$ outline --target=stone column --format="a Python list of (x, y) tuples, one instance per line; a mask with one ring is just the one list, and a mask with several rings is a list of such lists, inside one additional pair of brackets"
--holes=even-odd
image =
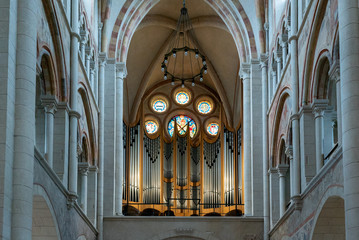
[(87, 205), (88, 187), (88, 179), (89, 163), (85, 162), (80, 162), (78, 165), (78, 170), (80, 174), (81, 178), (81, 193), (80, 198), (81, 202), (80, 205), (83, 210), (84, 213), (87, 214)]
[(54, 115), (57, 110), (57, 100), (52, 96), (50, 97), (46, 97), (41, 99), (42, 105), (44, 106), (46, 118), (46, 142), (45, 155), (49, 165), (52, 170), (53, 168), (53, 156), (54, 136)]
[(251, 112), (250, 101), (250, 64), (242, 64), (241, 69), (241, 76), (243, 83), (243, 143), (243, 150), (244, 172), (243, 170), (244, 178), (244, 212), (246, 216), (253, 216), (252, 209), (252, 187), (251, 168), (252, 170), (251, 161), (251, 120), (250, 116)]
[(273, 70), (272, 73), (272, 81), (271, 86), (272, 84), (271, 91), (271, 98), (270, 98), (271, 100), (274, 96), (276, 92), (277, 83), (278, 83), (277, 73), (276, 71), (278, 70)]
[(125, 63), (116, 63), (116, 126), (115, 124), (116, 130), (116, 144), (115, 167), (115, 214), (122, 217), (122, 196), (123, 188), (122, 190), (123, 180), (123, 160), (124, 162), (123, 155), (123, 112), (123, 85), (124, 79), (127, 74)]
[(89, 77), (91, 88), (95, 99), (95, 69), (91, 68), (90, 69), (90, 79)]
[(282, 64), (283, 68), (285, 67), (287, 60), (287, 51), (288, 47), (287, 44), (288, 38), (287, 34), (282, 34), (281, 40), (282, 54)]
[(87, 215), (90, 220), (93, 224), (95, 227), (97, 223), (96, 215), (97, 215), (97, 196), (98, 176), (98, 168), (95, 166), (91, 166), (89, 167), (88, 180), (88, 184), (87, 211)]
[(358, 239), (359, 233), (359, 160), (358, 156), (359, 148), (359, 110), (358, 106), (359, 98), (359, 53), (358, 49), (359, 35), (359, 13), (358, 0), (340, 0), (338, 3), (339, 27), (340, 45), (340, 78), (341, 86), (342, 136), (343, 158), (344, 193), (346, 222), (345, 226), (346, 230), (346, 239), (351, 240)]
[(324, 164), (323, 149), (323, 126), (324, 110), (326, 109), (327, 105), (327, 100), (321, 100), (315, 99), (312, 106), (315, 122), (315, 132), (316, 160), (316, 172), (319, 173)]
[(80, 34), (81, 38), (80, 45), (80, 54), (81, 54), (80, 56), (83, 63), (85, 66), (85, 58), (86, 52), (85, 52), (87, 40), (87, 35), (88, 35), (86, 31), (82, 30), (81, 30)]
[(78, 34), (79, 27), (78, 26), (78, 7), (79, 3), (78, 0), (72, 0), (72, 28), (73, 32), (71, 34), (71, 45), (70, 60), (71, 64), (70, 73), (71, 86), (70, 93), (70, 103), (71, 111), (69, 112), (70, 120), (70, 131), (69, 164), (69, 190), (71, 194), (68, 200), (69, 207), (73, 205), (77, 198), (77, 183), (78, 173), (77, 146), (77, 138), (78, 118), (80, 118), (80, 114), (77, 112), (78, 106), (78, 67), (78, 58), (79, 40), (80, 38)]
[(272, 167), (268, 170), (269, 176), (270, 182), (269, 180), (270, 190), (270, 222), (271, 228), (274, 226), (279, 219), (279, 184), (278, 173), (277, 169)]
[(289, 39), (291, 47), (291, 67), (292, 89), (292, 97), (291, 95), (292, 103), (292, 115), (291, 119), (292, 125), (292, 133), (293, 155), (293, 194), (292, 198), (296, 204), (296, 209), (300, 209), (301, 206), (300, 201), (300, 196), (301, 190), (300, 186), (301, 182), (300, 177), (300, 158), (299, 123), (299, 119), (298, 110), (299, 106), (298, 102), (299, 98), (299, 84), (298, 61), (298, 39), (297, 35), (298, 27), (298, 0), (291, 0), (291, 35)]
[(103, 207), (104, 201), (104, 110), (104, 97), (105, 75), (105, 67), (107, 58), (105, 53), (100, 53), (99, 56), (99, 96), (98, 100), (99, 108), (99, 160), (98, 186), (98, 192), (97, 217), (98, 239), (103, 240), (103, 213), (104, 205)]
[(339, 63), (334, 63), (332, 68), (330, 69), (329, 74), (330, 80), (334, 82), (336, 85), (336, 98), (337, 110), (336, 108), (337, 114), (337, 120), (338, 140), (338, 145), (342, 145), (342, 120), (341, 101), (341, 96), (340, 77), (340, 70)]
[(293, 162), (293, 151), (292, 146), (288, 146), (285, 151), (285, 155), (289, 158), (289, 162), (290, 166), (289, 164), (290, 176), (290, 196), (293, 196), (293, 167), (292, 168)]
[(282, 57), (282, 52), (278, 51), (276, 54), (277, 70), (277, 82), (276, 86), (280, 83), (281, 79), (282, 62), (281, 55)]
[(263, 203), (264, 231), (264, 240), (268, 240), (269, 238), (268, 234), (270, 229), (269, 216), (269, 207), (270, 209), (269, 203), (270, 201), (269, 196), (268, 169), (269, 171), (268, 152), (268, 127), (267, 123), (268, 117), (267, 119), (268, 101), (268, 56), (262, 53), (261, 58), (262, 80), (262, 113), (263, 123), (262, 121), (263, 132), (262, 136), (263, 142)]
[[(85, 63), (86, 73), (89, 80), (90, 81), (91, 81), (90, 75), (91, 69), (90, 65), (92, 56), (92, 51), (91, 47), (86, 47), (86, 54)], [(91, 83), (92, 86), (92, 82), (89, 83)]]
[(32, 218), (33, 196), (34, 147), (35, 131), (35, 106), (36, 84), (36, 45), (37, 21), (35, 5), (37, 1), (31, 0), (17, 0), (17, 36), (16, 43), (11, 43), (16, 45), (16, 81), (10, 84), (15, 84), (15, 95), (13, 100), (15, 100), (14, 125), (14, 147), (12, 181), (12, 210), (7, 212), (11, 215), (11, 239), (16, 240), (31, 240), (32, 236)]
[(280, 216), (281, 218), (284, 214), (286, 209), (286, 203), (285, 199), (286, 193), (285, 186), (286, 188), (286, 179), (285, 179), (288, 168), (288, 166), (286, 165), (280, 165), (276, 168), (278, 169), (279, 179), (279, 204)]

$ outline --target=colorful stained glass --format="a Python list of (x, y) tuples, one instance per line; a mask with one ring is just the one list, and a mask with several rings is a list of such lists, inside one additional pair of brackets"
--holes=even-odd
[(218, 134), (219, 129), (219, 125), (216, 123), (210, 123), (209, 125), (208, 123), (207, 130), (207, 131), (209, 134), (214, 136)]
[(203, 114), (207, 114), (211, 112), (212, 108), (212, 104), (208, 101), (201, 101), (200, 103), (199, 101), (198, 107), (198, 111)]
[(167, 105), (165, 101), (161, 99), (157, 99), (159, 100), (155, 100), (152, 107), (153, 107), (154, 111), (161, 113), (166, 111), (167, 107)]
[(175, 125), (177, 125), (177, 129), (179, 134), (182, 135), (186, 134), (188, 128), (189, 130), (190, 136), (192, 139), (195, 135), (197, 131), (197, 127), (195, 123), (190, 117), (182, 115), (180, 115), (173, 118), (172, 118), (168, 125), (168, 132), (172, 138), (174, 131)]
[(184, 105), (188, 103), (190, 99), (190, 97), (188, 93), (183, 91), (179, 92), (176, 95), (176, 100), (178, 104)]
[(148, 134), (153, 134), (157, 132), (158, 128), (158, 127), (157, 123), (151, 120), (145, 122), (145, 127)]

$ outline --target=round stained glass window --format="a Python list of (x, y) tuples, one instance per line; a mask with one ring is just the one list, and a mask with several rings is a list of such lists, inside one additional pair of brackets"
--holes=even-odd
[(183, 91), (181, 91), (177, 93), (175, 97), (177, 103), (181, 105), (184, 105), (188, 103), (190, 99), (190, 97), (188, 93)]
[(207, 131), (209, 134), (214, 136), (218, 134), (219, 129), (219, 125), (216, 123), (210, 123), (209, 125), (208, 123), (207, 130)]
[(211, 112), (212, 110), (212, 104), (208, 101), (202, 101), (198, 103), (198, 111), (203, 114), (207, 114)]
[(145, 122), (145, 127), (148, 134), (153, 134), (157, 132), (158, 128), (158, 127), (157, 123), (151, 120)]
[(167, 104), (164, 100), (160, 99), (154, 101), (152, 106), (155, 112), (157, 112), (161, 113), (166, 111), (167, 109)]
[(192, 139), (195, 135), (197, 131), (197, 127), (195, 122), (190, 117), (182, 115), (178, 115), (180, 116), (175, 116), (175, 117), (171, 119), (168, 125), (168, 132), (171, 137), (172, 137), (175, 129), (175, 126), (177, 126), (177, 130), (180, 135), (185, 135), (188, 129), (189, 129), (190, 136)]

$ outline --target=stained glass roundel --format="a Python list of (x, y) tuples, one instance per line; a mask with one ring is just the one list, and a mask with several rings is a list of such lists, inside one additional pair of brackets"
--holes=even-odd
[(160, 99), (154, 101), (152, 106), (154, 111), (157, 112), (161, 113), (166, 111), (167, 109), (167, 104), (164, 100)]
[(209, 125), (208, 123), (207, 130), (207, 131), (209, 134), (214, 136), (218, 134), (219, 129), (219, 125), (216, 123), (210, 123)]
[(192, 139), (195, 135), (197, 131), (197, 127), (195, 122), (190, 117), (182, 115), (178, 115), (178, 116), (173, 117), (170, 121), (168, 125), (168, 133), (172, 138), (175, 128), (176, 125), (179, 135), (185, 135), (187, 131), (188, 128), (189, 130), (190, 136)]
[(157, 123), (151, 120), (147, 121), (145, 123), (145, 128), (148, 134), (153, 134), (157, 132), (158, 128), (158, 127)]
[(187, 104), (189, 102), (190, 98), (189, 94), (187, 92), (182, 91), (178, 92), (175, 96), (175, 99), (178, 104), (183, 105)]
[(198, 103), (198, 111), (203, 114), (207, 114), (211, 112), (213, 107), (212, 108), (212, 104), (208, 101), (202, 101)]

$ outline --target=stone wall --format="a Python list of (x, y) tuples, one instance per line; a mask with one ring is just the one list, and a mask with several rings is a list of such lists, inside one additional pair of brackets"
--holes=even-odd
[(104, 219), (104, 240), (132, 239), (141, 240), (181, 239), (185, 239), (232, 240), (236, 239), (245, 240), (258, 240), (263, 239), (263, 219), (259, 218), (254, 218), (248, 217), (244, 218), (216, 217), (108, 217)]

